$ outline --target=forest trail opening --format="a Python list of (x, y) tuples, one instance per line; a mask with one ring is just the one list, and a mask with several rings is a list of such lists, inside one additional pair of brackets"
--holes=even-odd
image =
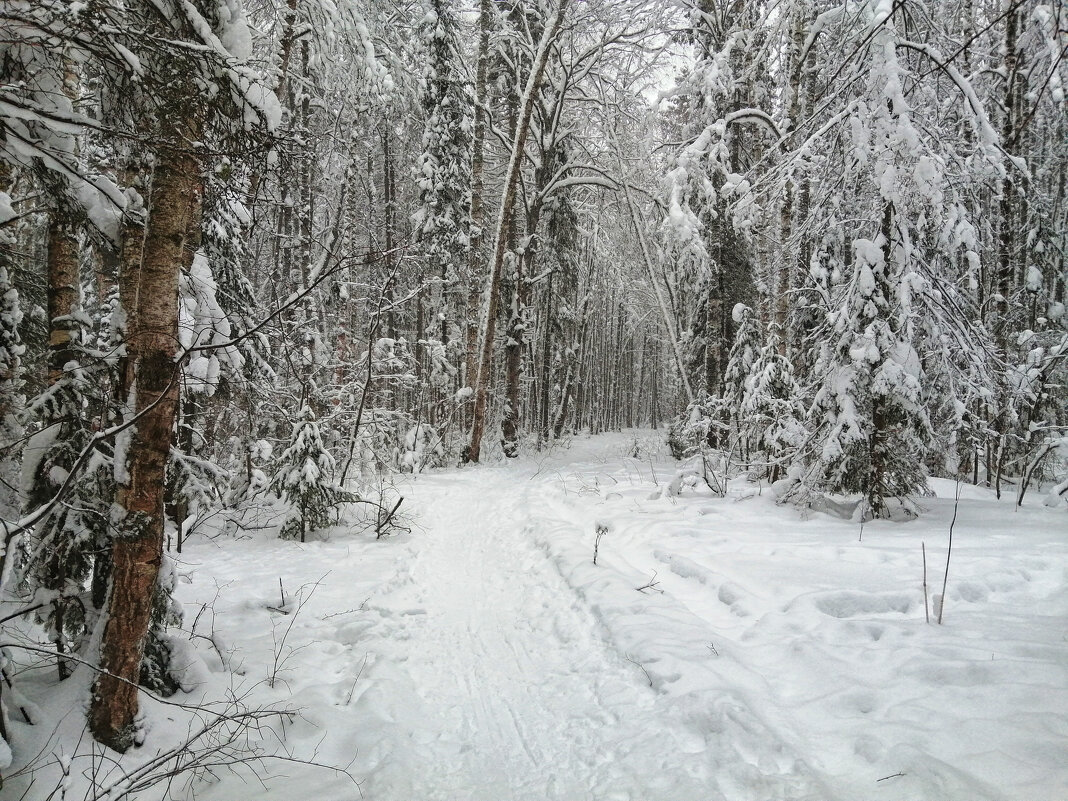
[[(721, 492), (672, 480), (682, 472), (654, 431), (572, 438), (568, 445), (501, 464), (441, 470), (395, 479), (412, 531), (377, 540), (369, 532), (339, 525), (308, 544), (254, 537), (195, 540), (184, 558), (192, 581), (179, 587), (187, 608), (201, 609), (200, 632), (210, 631), (224, 663), (205, 647), (205, 689), (221, 696), (220, 681), (245, 680), (256, 703), (299, 710), (279, 733), (286, 754), (324, 767), (267, 764), (268, 799), (321, 801), (838, 801), (927, 798), (1058, 800), (1066, 777), (1063, 742), (1050, 740), (1051, 712), (1064, 697), (1064, 545), (1061, 513), (1036, 504), (1021, 509), (978, 488), (956, 506), (954, 483), (935, 480), (922, 517), (909, 523), (870, 523), (860, 540), (855, 523), (776, 504), (774, 495), (738, 476)], [(948, 591), (951, 617), (943, 627), (925, 623), (921, 543), (934, 561), (953, 517), (959, 533)], [(251, 797), (238, 775), (198, 783), (195, 797), (215, 801)], [(605, 528), (596, 567), (592, 560), (597, 527)], [(278, 610), (281, 576), (292, 614)]]
[[(527, 463), (420, 476), (417, 480), (418, 545), (409, 581), (371, 605), (382, 615), (379, 637), (404, 643), (406, 680), (395, 684), (418, 697), (392, 700), (391, 746), (364, 789), (367, 797), (411, 801), (544, 801), (576, 799), (694, 801), (733, 796), (729, 771), (719, 771), (725, 761), (743, 759), (730, 745), (729, 731), (710, 739), (662, 703), (642, 665), (612, 647), (603, 628), (530, 536), (544, 507), (547, 477)], [(769, 742), (769, 754), (782, 748)], [(709, 743), (726, 746), (715, 753)]]

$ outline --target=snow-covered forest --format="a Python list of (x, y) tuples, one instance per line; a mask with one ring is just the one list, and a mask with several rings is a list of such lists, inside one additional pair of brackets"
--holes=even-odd
[(61, 0), (0, 0), (0, 799), (412, 801), (664, 801), (1064, 799), (1068, 754), (1068, 5), (1054, 0)]

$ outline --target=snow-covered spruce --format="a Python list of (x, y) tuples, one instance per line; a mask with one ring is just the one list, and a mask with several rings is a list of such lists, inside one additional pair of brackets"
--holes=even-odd
[(337, 509), (341, 504), (355, 500), (353, 494), (337, 486), (335, 482), (335, 460), (325, 446), (320, 425), (312, 409), (305, 403), (294, 422), (289, 445), (279, 458), (270, 487), (288, 505), (281, 527), (281, 536), (305, 542), (309, 534), (330, 525), (335, 521)]

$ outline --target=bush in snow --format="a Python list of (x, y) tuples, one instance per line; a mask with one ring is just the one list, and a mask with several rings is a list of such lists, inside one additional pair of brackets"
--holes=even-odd
[(280, 535), (285, 538), (298, 538), (304, 543), (309, 532), (329, 525), (333, 522), (331, 512), (341, 504), (356, 500), (355, 496), (334, 484), (335, 461), (325, 446), (318, 421), (309, 406), (305, 403), (293, 428), (290, 444), (281, 457), (271, 487), (288, 506)]
[(404, 442), (404, 452), (401, 459), (401, 468), (406, 472), (418, 473), (428, 466), (440, 466), (445, 455), (442, 438), (432, 426), (426, 423), (417, 423), (408, 430)]
[(148, 690), (164, 697), (169, 697), (180, 689), (179, 671), (185, 666), (176, 663), (173, 657), (174, 647), (171, 636), (167, 634), (167, 627), (180, 625), (182, 618), (182, 606), (172, 597), (177, 578), (172, 560), (164, 554), (153, 597), (150, 624), (145, 643), (140, 672), (139, 683)]

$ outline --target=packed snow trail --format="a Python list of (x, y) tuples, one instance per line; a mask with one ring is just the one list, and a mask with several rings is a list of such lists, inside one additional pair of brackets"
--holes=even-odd
[(517, 478), (514, 468), (479, 468), (477, 474), (420, 476), (420, 543), (408, 583), (371, 605), (381, 616), (380, 638), (404, 644), (406, 679), (382, 688), (394, 725), (386, 734), (391, 742), (363, 789), (366, 797), (382, 801), (574, 801), (578, 799), (653, 801), (711, 801), (718, 798), (807, 798), (804, 779), (793, 774), (792, 762), (781, 776), (775, 760), (762, 761), (762, 776), (735, 749), (731, 730), (721, 731), (711, 742), (660, 701), (644, 669), (601, 639), (601, 627), (530, 538), (533, 492), (540, 484)]
[[(719, 496), (700, 484), (668, 490), (679, 470), (656, 433), (630, 432), (574, 440), (565, 447), (508, 463), (395, 478), (413, 530), (376, 541), (372, 531), (339, 526), (304, 544), (279, 540), (270, 525), (192, 541), (181, 559), (179, 592), (192, 622), (189, 686), (213, 699), (238, 691), (248, 704), (300, 710), (277, 727), (260, 731), (262, 750), (318, 764), (266, 761), (249, 772), (199, 774), (182, 797), (202, 801), (709, 801), (1063, 801), (1068, 779), (1068, 589), (1064, 510), (999, 501), (987, 489), (965, 488), (957, 510), (953, 482), (937, 481), (921, 518), (909, 523), (853, 523), (776, 504), (773, 496), (739, 477)], [(943, 564), (949, 521), (957, 521), (945, 626), (927, 625), (922, 580), (924, 544), (932, 574)], [(183, 735), (188, 722), (165, 706), (149, 715), (154, 744)], [(596, 567), (591, 560), (597, 525), (608, 526)]]

